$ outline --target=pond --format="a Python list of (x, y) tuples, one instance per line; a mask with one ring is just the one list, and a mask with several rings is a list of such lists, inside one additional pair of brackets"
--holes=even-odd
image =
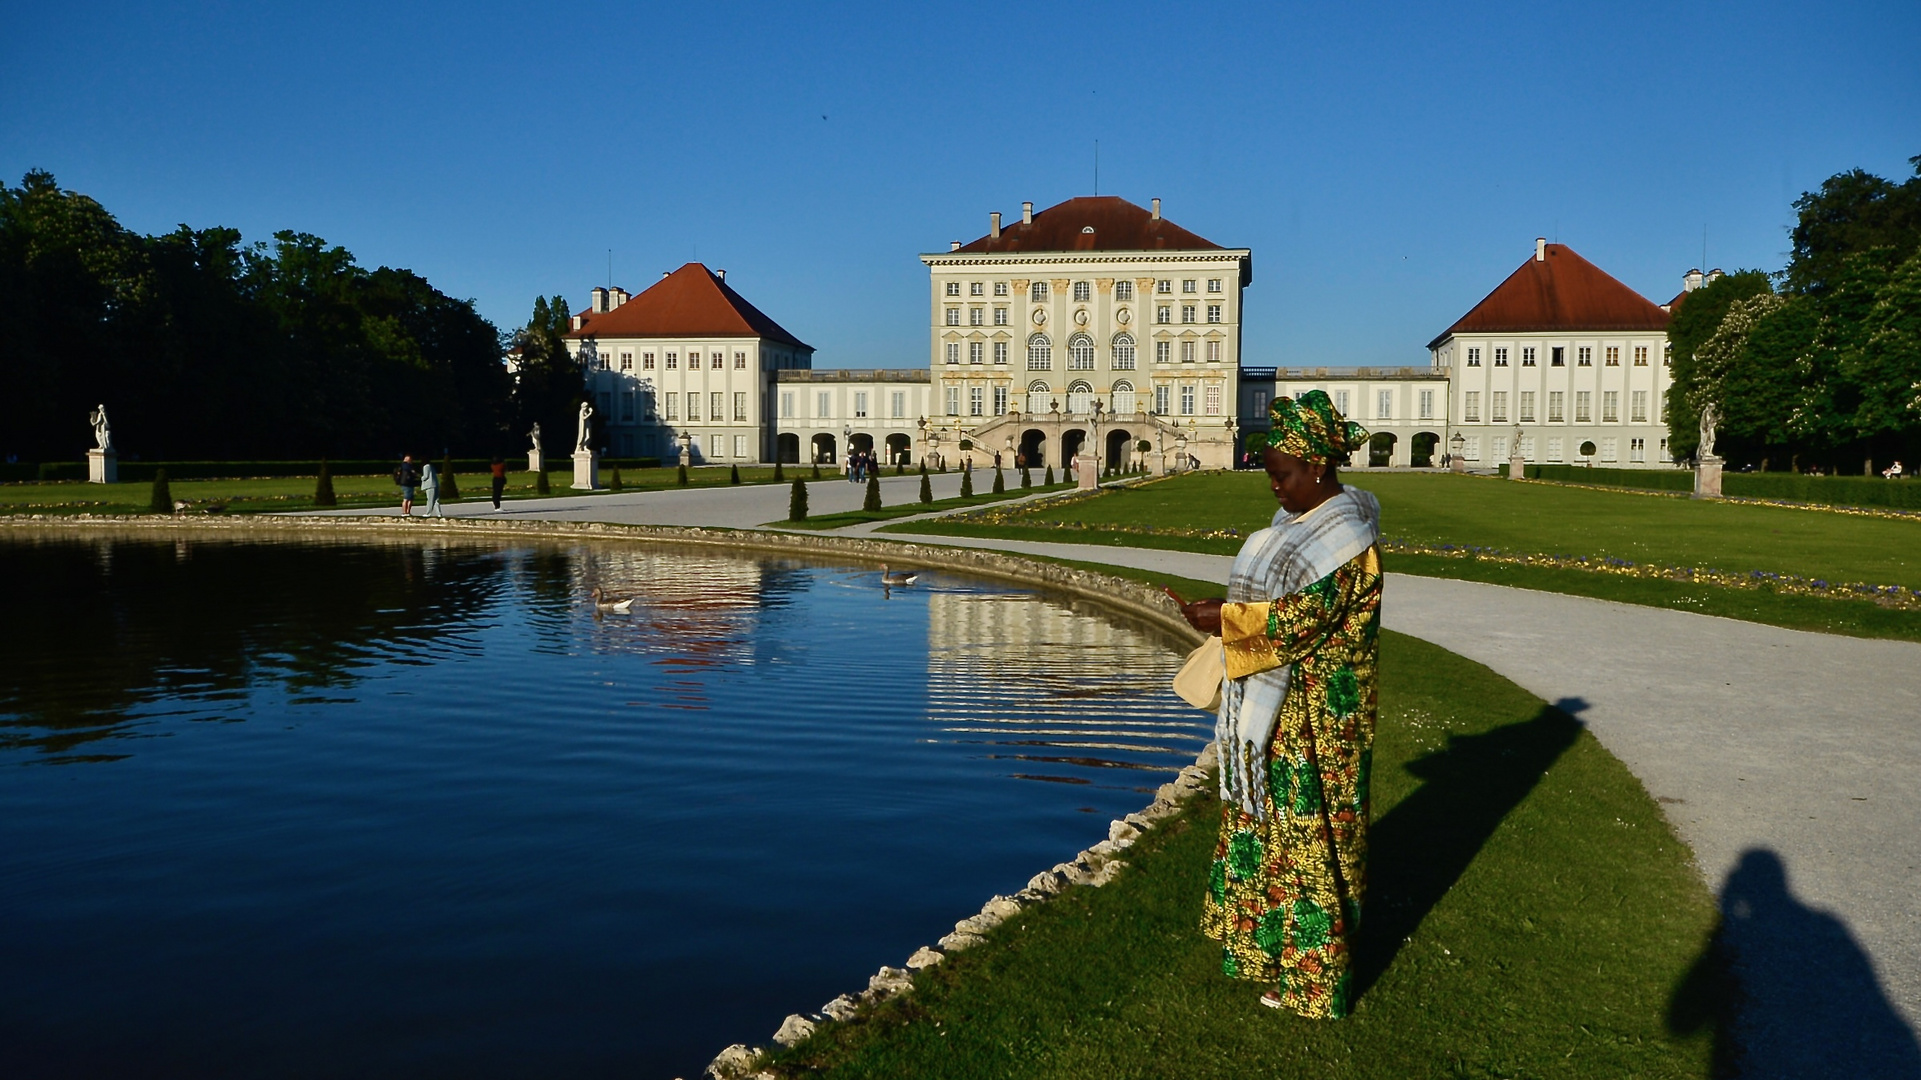
[[(1167, 691), (1180, 651), (1163, 632), (1061, 596), (938, 573), (889, 591), (871, 569), (622, 543), (515, 545), (13, 536), (0, 548), (0, 1034), (9, 1076), (693, 1076), (728, 1042), (764, 1043), (785, 1013), (811, 1010), (938, 937), (985, 901), (1092, 843), (1198, 751), (1212, 723)], [(599, 612), (586, 597), (593, 584), (637, 599), (630, 614)]]

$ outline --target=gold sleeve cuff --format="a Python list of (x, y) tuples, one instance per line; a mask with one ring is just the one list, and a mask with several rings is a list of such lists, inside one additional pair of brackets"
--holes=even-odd
[(1281, 666), (1281, 661), (1276, 652), (1275, 643), (1267, 634), (1272, 603), (1224, 603), (1221, 608), (1221, 630), (1224, 649), (1227, 678), (1236, 679)]

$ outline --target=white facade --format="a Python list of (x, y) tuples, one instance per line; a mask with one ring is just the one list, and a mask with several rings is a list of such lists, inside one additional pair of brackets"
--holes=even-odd
[(1449, 383), (1445, 374), (1428, 367), (1362, 368), (1307, 368), (1247, 369), (1242, 409), (1247, 430), (1267, 430), (1267, 410), (1276, 394), (1295, 398), (1315, 388), (1326, 392), (1343, 416), (1362, 425), (1370, 434), (1370, 451), (1353, 454), (1352, 466), (1439, 467), (1451, 436)]
[(773, 407), (778, 459), (784, 462), (844, 465), (849, 448), (874, 453), (885, 464), (917, 464), (920, 459), (920, 423), (928, 415), (930, 403), (928, 372), (918, 369), (789, 369), (776, 372)]
[(1577, 333), (1533, 335), (1455, 334), (1432, 350), (1434, 367), (1449, 376), (1456, 426), (1464, 437), (1463, 456), (1470, 464), (1492, 467), (1508, 461), (1519, 428), (1519, 453), (1530, 463), (1588, 463), (1606, 466), (1669, 466), (1665, 403), (1671, 375), (1664, 333), (1606, 335)]

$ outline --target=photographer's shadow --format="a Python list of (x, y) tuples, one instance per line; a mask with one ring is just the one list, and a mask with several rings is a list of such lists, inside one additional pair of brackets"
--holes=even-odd
[(1670, 1031), (1686, 1036), (1711, 1026), (1714, 1034), (1714, 1076), (1749, 1078), (1888, 1078), (1921, 1080), (1921, 1041), (1882, 992), (1871, 962), (1841, 919), (1801, 904), (1790, 892), (1783, 863), (1772, 850), (1749, 849), (1729, 874), (1721, 891), (1719, 923), (1698, 960), (1673, 992), (1667, 1020)]

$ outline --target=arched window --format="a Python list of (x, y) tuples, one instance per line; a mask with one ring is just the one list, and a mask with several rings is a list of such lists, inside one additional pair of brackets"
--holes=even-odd
[(1051, 342), (1043, 333), (1035, 333), (1028, 339), (1027, 370), (1051, 370)]
[(1042, 414), (1048, 413), (1051, 400), (1051, 392), (1048, 384), (1044, 381), (1035, 381), (1029, 385), (1027, 393), (1027, 404), (1026, 409), (1027, 413)]
[(1069, 340), (1069, 370), (1093, 370), (1095, 366), (1095, 348), (1092, 338), (1085, 334), (1076, 334)]
[(1091, 385), (1084, 381), (1076, 381), (1068, 386), (1066, 409), (1068, 413), (1075, 415), (1085, 415), (1092, 413), (1093, 391)]
[(1129, 333), (1122, 332), (1113, 338), (1111, 345), (1112, 369), (1117, 370), (1135, 370), (1136, 362), (1135, 342)]
[(1112, 412), (1119, 414), (1133, 414), (1137, 408), (1135, 390), (1130, 381), (1122, 380), (1114, 383), (1111, 392)]

